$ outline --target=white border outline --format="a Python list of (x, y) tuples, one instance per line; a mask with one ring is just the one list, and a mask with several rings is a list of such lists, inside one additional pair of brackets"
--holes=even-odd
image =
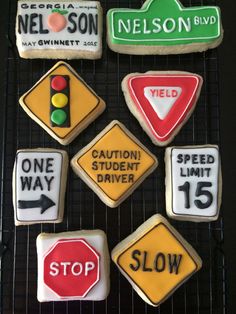
[[(174, 0), (175, 2), (178, 6), (181, 12), (182, 11), (193, 11), (209, 9), (215, 9), (217, 14), (218, 20), (218, 33), (216, 36), (204, 37), (185, 38), (165, 39), (157, 39), (159, 38), (153, 39), (127, 39), (116, 37), (114, 34), (114, 20), (113, 15), (117, 13), (127, 13), (131, 12), (131, 13), (135, 12), (139, 13), (142, 12), (144, 13), (148, 11), (151, 4), (155, 1), (161, 1), (159, 0), (146, 0), (149, 1), (148, 5), (145, 1), (143, 5), (140, 9), (112, 9), (110, 15), (111, 13), (111, 23), (112, 35), (113, 39), (116, 39), (121, 41), (134, 42), (140, 42), (151, 41), (149, 42), (158, 41), (179, 41), (198, 40), (211, 39), (215, 39), (219, 38), (221, 34), (220, 29), (221, 31), (220, 15), (219, 8), (215, 6), (210, 6), (198, 7), (194, 8), (194, 7), (187, 8), (180, 4), (178, 0)], [(147, 6), (145, 9), (143, 8), (146, 4)]]
[[(66, 46), (58, 45), (58, 47), (51, 43), (52, 40), (79, 40), (81, 45), (81, 41), (80, 37), (68, 39), (68, 35), (74, 35), (67, 32), (67, 25), (62, 31), (63, 33), (59, 39), (52, 37), (56, 34), (48, 29), (49, 33), (44, 37), (36, 40), (38, 46), (24, 46), (23, 43), (22, 35), (33, 35), (31, 34), (19, 34), (18, 29), (18, 16), (22, 14), (27, 14), (27, 11), (32, 12), (39, 10), (42, 15), (50, 14), (51, 10), (45, 6), (45, 7), (40, 8), (39, 5), (44, 4), (50, 4), (53, 6), (60, 4), (61, 6), (66, 5), (65, 10), (75, 10), (72, 12), (76, 12), (81, 9), (80, 6), (84, 6), (81, 8), (88, 11), (91, 10), (96, 10), (96, 14), (98, 14), (98, 25), (100, 20), (102, 21), (103, 16), (99, 14), (101, 9), (100, 1), (95, 1), (87, 0), (83, 1), (79, 0), (70, 1), (56, 0), (46, 2), (45, 0), (35, 0), (29, 1), (19, 0), (17, 5), (16, 26), (16, 39), (18, 50), (21, 50), (23, 52), (28, 52), (32, 50), (37, 50), (41, 51), (45, 49), (54, 51), (59, 50), (80, 50), (84, 51), (88, 53), (97, 53), (99, 49), (102, 45), (102, 31), (98, 28), (98, 34), (94, 36), (96, 36), (97, 46), (81, 46), (72, 45)], [(47, 40), (51, 42), (46, 49), (45, 44), (41, 45), (42, 46), (38, 45), (38, 40)], [(20, 5), (26, 3), (30, 7), (24, 8)], [(36, 9), (31, 9), (30, 5), (37, 5)], [(89, 42), (91, 35), (83, 34), (88, 37), (87, 40)], [(74, 8), (68, 8), (70, 4), (74, 5)], [(95, 6), (96, 4), (96, 8), (87, 8), (90, 6)], [(43, 34), (34, 34), (39, 37)], [(61, 58), (57, 59), (61, 61)], [(24, 39), (27, 40), (29, 41), (29, 39)], [(63, 39), (63, 35), (65, 38)], [(55, 7), (52, 8), (55, 9)], [(67, 21), (68, 24), (68, 18)]]
[[(20, 223), (44, 223), (57, 221), (60, 217), (60, 211), (61, 213), (60, 206), (61, 208), (60, 196), (62, 188), (62, 186), (61, 181), (59, 185), (58, 195), (56, 195), (56, 201), (54, 201), (58, 203), (51, 207), (53, 207), (57, 205), (57, 217), (53, 219), (49, 219), (43, 218), (41, 213), (40, 219), (34, 220), (33, 220), (28, 217), (28, 219), (19, 219), (20, 213), (18, 205), (18, 199), (20, 192), (19, 194), (17, 190), (18, 186), (17, 183), (19, 166), (18, 165), (18, 156), (22, 154), (32, 154), (37, 155), (37, 153), (42, 154), (51, 154), (60, 155), (61, 160), (60, 161), (60, 173), (56, 175), (56, 173), (58, 169), (55, 169), (54, 173), (55, 177), (57, 176), (60, 181), (62, 180), (62, 176), (64, 160), (65, 157), (64, 157), (62, 152), (60, 152), (60, 149), (48, 149), (42, 148), (36, 149), (33, 148), (29, 149), (21, 149), (16, 153), (16, 157), (15, 178), (15, 189), (16, 187), (15, 195), (15, 199), (14, 204), (16, 209), (15, 212), (16, 216), (16, 221)], [(30, 195), (30, 190), (29, 193)]]
[[(220, 183), (219, 185), (220, 169), (220, 155), (219, 148), (215, 146), (210, 144), (205, 144), (207, 145), (201, 145), (179, 146), (175, 146), (171, 147), (170, 156), (169, 154), (171, 165), (171, 210), (172, 214), (178, 217), (198, 218), (198, 217), (203, 218), (209, 218), (216, 217), (219, 213), (219, 203), (218, 198), (219, 200), (219, 189)], [(175, 194), (174, 187), (174, 181), (173, 177), (174, 169), (176, 163), (173, 159), (173, 151), (176, 150), (180, 150), (184, 151), (191, 150), (209, 150), (211, 149), (216, 150), (217, 154), (218, 162), (217, 168), (216, 183), (217, 188), (216, 191), (216, 195), (214, 195), (216, 199), (216, 208), (214, 214), (210, 216), (209, 214), (207, 215), (203, 215), (197, 214), (195, 213), (189, 214), (182, 212), (176, 212), (174, 209), (174, 192)], [(188, 210), (192, 211), (196, 211), (196, 209), (191, 209), (191, 208)], [(205, 222), (211, 222), (210, 220), (206, 221), (205, 219)], [(215, 181), (212, 178), (211, 182)], [(200, 222), (204, 222), (202, 219)], [(195, 182), (199, 182), (199, 179), (198, 181)]]
[[(138, 105), (139, 108), (145, 120), (145, 121), (149, 126), (152, 132), (158, 139), (162, 139), (166, 137), (174, 130), (185, 113), (188, 109), (192, 101), (193, 97), (194, 97), (199, 86), (200, 79), (199, 78), (199, 77), (191, 75), (170, 75), (172, 74), (166, 75), (156, 75), (152, 74), (150, 75), (141, 75), (135, 76), (129, 79), (129, 87), (135, 99), (136, 105)], [(163, 78), (170, 77), (174, 78), (178, 78), (185, 77), (183, 78), (190, 77), (196, 79), (197, 83), (195, 88), (189, 101), (185, 108), (185, 109), (182, 114), (176, 122), (169, 131), (163, 136), (158, 135), (156, 131), (154, 129), (151, 123), (137, 98), (133, 88), (132, 85), (132, 80), (139, 78), (151, 78), (149, 77), (153, 77), (155, 78), (159, 77)]]
[(178, 86), (158, 86), (158, 90), (159, 89), (170, 89), (174, 90), (174, 89), (178, 88), (180, 89), (180, 93), (175, 97), (175, 101), (172, 104), (167, 113), (163, 114), (164, 118), (161, 118), (158, 112), (156, 104), (149, 100), (147, 96), (145, 94), (145, 89), (150, 88), (148, 89), (153, 89), (157, 88), (157, 86), (147, 86), (145, 87), (144, 88), (144, 95), (145, 97), (151, 105), (154, 110), (158, 116), (161, 121), (165, 120), (165, 119), (174, 105), (177, 100), (178, 100), (182, 93), (182, 87)]
[[(45, 253), (43, 257), (43, 283), (60, 299), (66, 300), (70, 299), (79, 298), (84, 298), (95, 285), (96, 285), (100, 278), (100, 257), (96, 251), (84, 240), (86, 239), (60, 239), (62, 240), (58, 240), (50, 249), (50, 250)], [(84, 244), (94, 253), (98, 260), (98, 270), (97, 278), (93, 285), (91, 285), (87, 291), (81, 296), (75, 295), (77, 296), (61, 296), (57, 294), (54, 290), (45, 283), (44, 278), (44, 273), (45, 275), (44, 268), (45, 258), (50, 254), (52, 250), (54, 250), (57, 245), (61, 243), (66, 243), (71, 242), (81, 242)]]

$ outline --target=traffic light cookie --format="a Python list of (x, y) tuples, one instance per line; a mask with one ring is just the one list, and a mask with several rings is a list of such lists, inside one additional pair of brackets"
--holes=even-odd
[(78, 0), (66, 1), (26, 0), (19, 0), (16, 21), (16, 37), (19, 54), (22, 58), (65, 59), (99, 59), (102, 55), (102, 27), (103, 21), (102, 8), (99, 1), (84, 1)]
[(157, 213), (141, 225), (137, 230), (122, 241), (112, 250), (112, 259), (115, 263), (121, 272), (131, 284), (140, 297), (149, 304), (153, 306), (158, 306), (163, 302), (178, 288), (202, 267), (202, 261), (194, 249), (187, 242), (168, 222), (165, 218)]
[(15, 225), (29, 225), (39, 223), (58, 223), (62, 222), (64, 213), (64, 202), (67, 178), (68, 162), (68, 157), (66, 151), (49, 148), (39, 148), (35, 149), (25, 149), (17, 151), (13, 173), (12, 187), (13, 191), (13, 201), (15, 221)]
[(79, 300), (92, 301), (98, 301), (106, 299), (109, 293), (110, 287), (110, 259), (106, 236), (104, 232), (100, 230), (83, 230), (81, 231), (66, 232), (54, 234), (41, 233), (37, 238), (38, 274), (38, 289), (37, 296), (39, 302)]
[(75, 173), (88, 184), (104, 203), (110, 207), (116, 207), (120, 204), (155, 170), (158, 165), (157, 158), (142, 144), (138, 140), (125, 126), (118, 121), (114, 120), (84, 148), (75, 155), (71, 161), (71, 165)]
[(80, 133), (105, 110), (105, 103), (83, 80), (72, 68), (71, 66), (64, 62), (59, 62), (47, 73), (27, 92), (19, 100), (20, 104), (27, 114), (48, 132), (56, 140), (63, 145), (66, 145), (72, 142), (76, 136)]
[(222, 191), (222, 181), (220, 155), (218, 146), (214, 145), (204, 145), (200, 146), (182, 146), (170, 147), (166, 149), (165, 157), (166, 173), (166, 207), (168, 216), (174, 219), (179, 220), (193, 221), (197, 222), (218, 220), (219, 212), (221, 203)]

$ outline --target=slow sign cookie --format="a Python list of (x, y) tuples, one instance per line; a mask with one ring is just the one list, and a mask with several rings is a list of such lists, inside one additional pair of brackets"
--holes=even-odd
[(158, 165), (156, 157), (129, 132), (124, 125), (118, 121), (114, 120), (90, 143), (75, 155), (71, 161), (71, 165), (74, 171), (99, 197), (104, 203), (110, 207), (116, 207), (124, 201)]
[(64, 232), (56, 234), (41, 233), (37, 238), (38, 274), (38, 284), (37, 297), (39, 302), (79, 300), (92, 301), (98, 301), (103, 300), (108, 296), (110, 288), (110, 260), (106, 236), (104, 232), (100, 230), (81, 230), (83, 231)]
[(13, 201), (15, 221), (15, 225), (29, 225), (39, 223), (58, 223), (62, 222), (64, 213), (64, 201), (67, 178), (68, 160), (68, 156), (66, 152), (61, 150), (45, 148), (39, 148), (37, 149), (25, 149), (17, 151), (13, 173), (12, 183), (13, 195)]
[(179, 71), (151, 71), (144, 73), (132, 73), (126, 76), (122, 82), (122, 88), (127, 105), (131, 112), (137, 119), (144, 130), (155, 145), (164, 146), (171, 142), (178, 133), (189, 118), (194, 110), (201, 91), (203, 81), (202, 77), (194, 73)]
[(22, 58), (76, 59), (80, 58), (87, 59), (97, 59), (101, 57), (102, 53), (102, 9), (99, 1), (72, 1), (66, 0), (62, 1), (28, 0), (19, 0), (16, 22), (16, 33), (17, 45), (19, 53)]
[(131, 284), (134, 289), (144, 301), (153, 306), (158, 306), (163, 302), (179, 287), (202, 267), (202, 263), (201, 259), (193, 248), (187, 242), (168, 222), (165, 218), (157, 213), (145, 222), (133, 233), (117, 245), (112, 251), (112, 259), (115, 263), (121, 272)]
[(222, 185), (221, 164), (220, 160), (219, 149), (217, 145), (203, 145), (201, 146), (196, 146), (170, 147), (166, 149), (165, 157), (166, 171), (166, 209), (169, 217), (179, 220), (185, 220), (198, 222), (205, 221), (213, 221), (218, 219), (221, 202), (222, 192)]
[(48, 133), (62, 145), (66, 145), (70, 143), (92, 122), (105, 110), (105, 103), (83, 80), (74, 70), (70, 65), (64, 62), (60, 61), (50, 70), (27, 92), (19, 100), (20, 104), (27, 114), (41, 126)]
[(143, 5), (141, 9), (118, 8), (109, 10), (107, 14), (107, 41), (110, 49), (118, 53), (140, 55), (161, 54), (176, 54), (205, 51), (210, 48), (215, 48), (221, 43), (223, 36), (223, 32), (221, 24), (220, 9), (214, 6), (203, 6), (185, 7), (177, 0), (147, 0)]

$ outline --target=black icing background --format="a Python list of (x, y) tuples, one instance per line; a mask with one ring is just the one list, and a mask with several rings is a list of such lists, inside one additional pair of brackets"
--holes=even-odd
[[(225, 271), (224, 256), (222, 252), (223, 232), (222, 215), (217, 222), (211, 223), (171, 222), (197, 251), (203, 260), (203, 269), (185, 284), (157, 310), (146, 305), (132, 289), (130, 285), (111, 262), (111, 293), (105, 302), (64, 302), (39, 304), (36, 297), (37, 281), (37, 258), (35, 244), (36, 237), (41, 232), (59, 232), (67, 230), (89, 229), (98, 228), (107, 232), (110, 249), (134, 230), (145, 220), (157, 212), (165, 216), (164, 159), (164, 148), (159, 148), (153, 145), (136, 120), (130, 113), (125, 103), (119, 83), (128, 72), (144, 72), (150, 70), (183, 70), (197, 73), (203, 76), (204, 84), (201, 95), (194, 114), (173, 142), (173, 145), (219, 144), (219, 91), (218, 56), (215, 49), (204, 53), (170, 56), (129, 56), (119, 55), (109, 50), (105, 42), (105, 31), (103, 37), (103, 59), (96, 61), (73, 60), (68, 62), (96, 92), (106, 101), (108, 109), (74, 141), (66, 149), (71, 157), (87, 144), (113, 119), (118, 119), (148, 147), (159, 158), (159, 166), (127, 200), (116, 209), (107, 208), (90, 189), (69, 169), (65, 218), (63, 224), (51, 225), (45, 224), (15, 228), (11, 194), (11, 176), (16, 150), (20, 148), (32, 148), (41, 147), (64, 148), (51, 138), (44, 130), (28, 117), (18, 104), (18, 98), (57, 62), (53, 60), (24, 60), (19, 58), (15, 44), (14, 30), (15, 26), (16, 1), (7, 0), (5, 6), (4, 29), (9, 30), (5, 32), (4, 39), (8, 44), (4, 66), (4, 83), (0, 85), (3, 90), (1, 105), (1, 147), (0, 152), (3, 156), (1, 194), (1, 240), (3, 244), (0, 250), (2, 256), (1, 289), (0, 309), (2, 313), (70, 313), (99, 314), (160, 313), (164, 314), (177, 313), (197, 314), (224, 313), (225, 303)], [(124, 0), (112, 1), (105, 0), (101, 2), (104, 12), (104, 27), (106, 10), (113, 7), (125, 7), (140, 8), (142, 1), (132, 0)], [(196, 0), (184, 0), (183, 5), (223, 5), (219, 1), (211, 0), (200, 1)]]

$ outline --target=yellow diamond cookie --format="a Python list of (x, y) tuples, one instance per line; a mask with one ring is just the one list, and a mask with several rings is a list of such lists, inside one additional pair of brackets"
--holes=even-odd
[(170, 296), (174, 291), (197, 271), (201, 268), (202, 263), (200, 258), (196, 252), (168, 222), (165, 218), (158, 214), (153, 216), (140, 226), (136, 231), (121, 242), (112, 250), (112, 258), (122, 273), (129, 281), (140, 296), (148, 303), (153, 306), (157, 306)]
[(88, 145), (75, 155), (71, 162), (72, 167), (77, 175), (87, 183), (101, 199), (105, 203), (111, 207), (116, 207), (129, 196), (140, 183), (156, 168), (158, 163), (156, 157), (151, 153), (118, 121), (113, 121)]
[(64, 145), (68, 144), (93, 121), (105, 110), (105, 103), (83, 80), (68, 63), (62, 62), (59, 62), (51, 69), (27, 92), (19, 100), (20, 104), (27, 114), (49, 133), (50, 135), (60, 143)]

